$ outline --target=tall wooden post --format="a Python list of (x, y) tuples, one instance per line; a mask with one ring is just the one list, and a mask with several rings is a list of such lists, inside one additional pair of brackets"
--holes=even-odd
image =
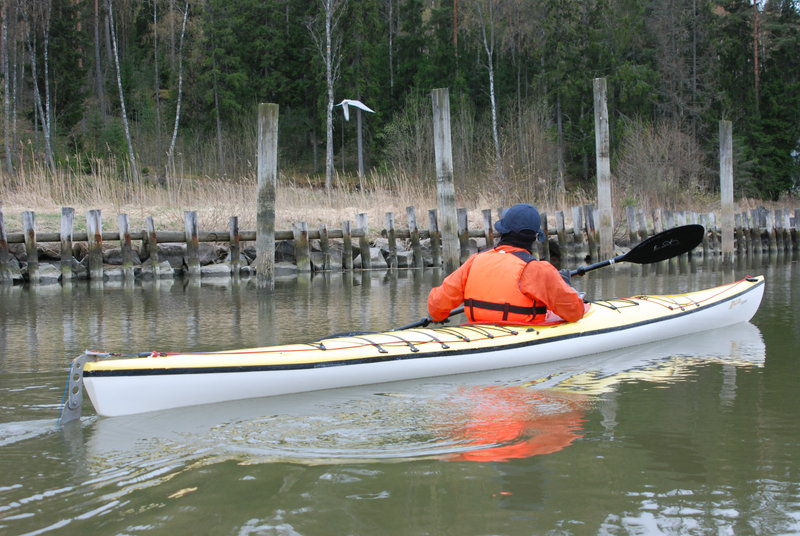
[(734, 248), (734, 213), (732, 142), (732, 122), (727, 120), (722, 120), (719, 124), (720, 152), (720, 182), (721, 204), (721, 247), (723, 259), (723, 263), (732, 263)]
[(278, 129), (279, 105), (270, 103), (260, 103), (258, 109), (257, 187), (257, 208), (256, 257), (257, 287), (274, 289), (275, 239), (275, 209), (277, 181)]
[(435, 156), (436, 162), (437, 192), (439, 211), (438, 223), (441, 234), (443, 266), (445, 274), (455, 271), (459, 264), (460, 249), (457, 231), (457, 219), (453, 173), (452, 143), (451, 141), (449, 91), (446, 87), (432, 90), (434, 141)]
[(599, 217), (598, 221), (600, 242), (600, 258), (605, 258), (613, 256), (613, 217), (611, 199), (610, 143), (607, 104), (606, 100), (607, 88), (605, 78), (595, 78), (594, 83), (595, 134), (596, 142), (597, 194)]

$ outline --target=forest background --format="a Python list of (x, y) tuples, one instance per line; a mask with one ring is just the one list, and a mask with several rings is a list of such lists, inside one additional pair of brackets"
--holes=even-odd
[[(594, 198), (594, 119), (592, 79), (607, 78), (615, 208), (688, 208), (713, 204), (718, 186), (718, 123), (722, 119), (733, 121), (736, 196), (764, 203), (797, 199), (800, 182), (800, 2), (794, 0), (319, 0), (1, 0), (3, 89), (0, 205), (26, 207), (112, 205), (117, 211), (152, 212), (201, 208), (211, 220), (237, 214), (253, 220), (257, 103), (280, 104), (279, 159), (279, 221), (306, 211), (328, 223), (326, 211), (341, 212), (356, 207), (403, 212), (407, 204), (434, 205), (435, 174), (430, 90), (442, 87), (450, 90), (455, 182), (459, 206), (490, 208), (524, 200), (559, 209)], [(360, 100), (376, 112), (363, 114), (365, 176), (358, 177), (354, 108), (349, 123), (335, 104), (345, 98)]]

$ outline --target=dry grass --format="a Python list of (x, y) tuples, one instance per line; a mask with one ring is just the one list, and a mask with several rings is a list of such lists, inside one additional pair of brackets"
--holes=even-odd
[[(72, 207), (76, 210), (75, 230), (85, 230), (85, 214), (92, 209), (102, 209), (106, 230), (115, 230), (117, 214), (128, 214), (132, 230), (144, 229), (146, 217), (153, 216), (157, 230), (183, 230), (184, 211), (197, 211), (202, 230), (226, 231), (230, 216), (238, 216), (240, 230), (256, 229), (256, 179), (252, 176), (237, 179), (187, 178), (170, 178), (164, 183), (121, 181), (113, 168), (98, 166), (91, 175), (78, 175), (63, 169), (53, 176), (39, 168), (22, 169), (12, 182), (5, 176), (0, 183), (0, 202), (7, 232), (22, 231), (22, 211), (35, 211), (38, 232), (59, 231), (61, 207)], [(372, 232), (386, 227), (386, 213), (393, 213), (396, 228), (407, 227), (406, 207), (415, 206), (418, 226), (425, 229), (428, 224), (428, 210), (438, 207), (434, 177), (411, 177), (401, 171), (380, 174), (373, 173), (361, 180), (359, 187), (339, 186), (327, 192), (305, 176), (282, 176), (276, 194), (276, 229), (288, 231), (295, 222), (306, 222), (311, 230), (325, 223), (332, 229), (340, 228), (343, 221), (354, 221), (358, 213), (367, 213)], [(521, 201), (533, 203), (551, 215), (551, 225), (555, 225), (552, 215), (556, 210), (565, 210), (567, 221), (571, 220), (570, 207), (593, 202), (593, 192), (578, 191), (566, 194), (546, 193), (535, 199), (521, 199), (515, 194), (491, 186), (492, 178), (472, 178), (477, 187), (465, 189), (457, 197), (457, 206), (467, 208), (472, 228), (482, 226), (482, 209), (492, 208), (494, 219), (498, 209)], [(680, 209), (706, 212), (719, 207), (719, 200), (710, 194), (703, 194), (686, 201)], [(739, 202), (739, 210), (748, 210), (761, 206), (796, 206), (791, 204), (769, 204), (759, 200), (744, 199)], [(615, 195), (615, 220), (624, 225), (624, 204), (631, 201)], [(339, 184), (359, 184), (358, 178), (346, 177)]]
[[(202, 230), (226, 230), (230, 216), (238, 216), (240, 230), (251, 230), (256, 228), (256, 177), (243, 177), (237, 180), (202, 178), (168, 179), (164, 184), (124, 182), (101, 170), (92, 175), (79, 177), (62, 170), (53, 177), (41, 170), (23, 170), (11, 186), (5, 181), (0, 185), (0, 205), (3, 209), (6, 229), (10, 232), (22, 231), (22, 211), (34, 211), (37, 231), (58, 231), (61, 207), (72, 207), (76, 210), (75, 230), (85, 229), (84, 214), (93, 209), (101, 209), (105, 228), (115, 230), (117, 214), (127, 214), (132, 229), (143, 229), (146, 217), (152, 216), (158, 229), (178, 230), (183, 228), (183, 211), (197, 211)], [(371, 229), (385, 228), (387, 212), (393, 213), (396, 227), (407, 226), (406, 207), (415, 206), (418, 225), (427, 226), (429, 209), (436, 208), (437, 202), (433, 178), (428, 187), (399, 173), (392, 175), (372, 174), (362, 180), (359, 188), (335, 187), (329, 192), (314, 185), (308, 177), (281, 177), (276, 194), (276, 229), (290, 229), (293, 222), (306, 222), (311, 230), (325, 223), (331, 228), (341, 228), (341, 221), (354, 221), (357, 214), (368, 213)], [(459, 205), (469, 208), (471, 222), (482, 222), (480, 209), (508, 206), (509, 202), (480, 190), (475, 196), (459, 197)], [(350, 178), (346, 183), (357, 184), (359, 180)]]

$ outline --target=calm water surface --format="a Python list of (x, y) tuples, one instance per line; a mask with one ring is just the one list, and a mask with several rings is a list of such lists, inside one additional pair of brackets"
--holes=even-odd
[(436, 272), (360, 273), (279, 281), (273, 294), (260, 297), (251, 280), (210, 282), (27, 288), (0, 286), (0, 534), (200, 534), (271, 535), (800, 534), (799, 319), (800, 269), (796, 260), (757, 258), (728, 269), (704, 265), (650, 269), (621, 265), (594, 272), (575, 284), (594, 298), (680, 292), (716, 285), (751, 274), (767, 275), (765, 300), (752, 323), (635, 348), (535, 367), (246, 401), (118, 418), (98, 418), (86, 400), (82, 421), (60, 430), (56, 425), (69, 361), (85, 348), (109, 351), (199, 351), (306, 341), (340, 331), (390, 328), (422, 318), (427, 291), (442, 277)]

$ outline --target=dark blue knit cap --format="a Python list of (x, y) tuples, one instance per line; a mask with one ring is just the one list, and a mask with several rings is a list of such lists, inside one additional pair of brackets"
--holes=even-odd
[(501, 219), (495, 223), (495, 229), (502, 234), (513, 233), (520, 233), (524, 231), (530, 231), (534, 233), (539, 241), (544, 241), (545, 235), (540, 229), (540, 225), (541, 221), (540, 216), (536, 208), (529, 204), (517, 204), (505, 211)]

